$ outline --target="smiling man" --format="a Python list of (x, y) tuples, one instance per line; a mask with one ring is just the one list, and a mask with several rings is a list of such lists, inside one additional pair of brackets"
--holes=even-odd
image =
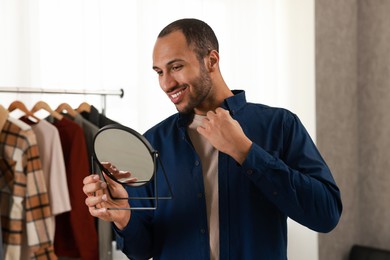
[[(160, 201), (156, 211), (135, 211), (107, 210), (110, 206), (129, 207), (128, 201), (112, 201), (107, 193), (101, 196), (108, 186), (96, 176), (89, 176), (84, 179), (84, 191), (88, 196), (86, 203), (92, 215), (113, 223), (119, 247), (130, 259), (259, 259), (270, 260), (287, 259), (287, 216), (317, 232), (329, 232), (338, 224), (342, 209), (340, 193), (330, 171), (312, 140), (296, 115), (287, 110), (247, 102), (244, 90), (231, 90), (224, 81), (219, 68), (219, 49), (217, 39), (212, 29), (205, 22), (195, 19), (181, 19), (170, 24), (161, 31), (156, 41), (153, 53), (153, 68), (157, 73), (161, 88), (179, 111), (151, 128), (144, 135), (160, 155), (174, 196), (172, 200)], [(110, 180), (108, 185), (115, 186), (116, 196), (121, 197), (126, 195), (145, 194), (150, 195), (150, 185), (128, 190)], [(159, 177), (159, 194), (166, 194), (170, 191), (163, 177)], [(132, 201), (131, 206), (147, 206), (147, 201)], [(165, 176), (161, 172), (156, 176)]]

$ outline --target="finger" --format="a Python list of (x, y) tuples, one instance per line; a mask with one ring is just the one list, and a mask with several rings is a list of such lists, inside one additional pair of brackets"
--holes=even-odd
[(138, 181), (138, 178), (134, 177), (127, 179), (123, 182), (129, 184), (130, 184), (134, 183)]
[(131, 173), (128, 171), (118, 171), (118, 172), (114, 174), (114, 178), (115, 177), (118, 179), (124, 178), (128, 178), (131, 177)]
[(111, 175), (110, 177), (107, 173), (103, 172), (102, 173), (103, 177), (105, 181), (107, 184), (108, 185), (115, 185), (116, 183), (112, 178), (112, 177), (116, 178), (117, 173), (111, 173)]
[(115, 172), (118, 171), (117, 167), (111, 163), (109, 162), (101, 162), (102, 166), (111, 172)]
[(206, 114), (206, 118), (210, 120), (210, 119), (215, 118), (213, 117), (217, 114), (215, 112), (210, 110), (210, 112), (209, 110)]
[(107, 208), (101, 208), (89, 207), (89, 211), (92, 216), (102, 219), (106, 221), (112, 221), (112, 218)]
[(105, 208), (99, 208), (93, 207), (89, 207), (89, 211), (92, 216), (102, 218), (107, 213), (107, 209)]
[(96, 174), (92, 174), (87, 176), (83, 179), (83, 183), (84, 185), (87, 184), (98, 181), (100, 179), (98, 175)]
[(100, 162), (102, 166), (106, 167), (104, 168), (108, 168), (112, 165), (111, 164), (110, 162)]
[(103, 195), (101, 196), (90, 196), (85, 199), (85, 204), (89, 207), (94, 207), (98, 205), (98, 204), (103, 202), (104, 201), (102, 197), (103, 197)]
[(220, 113), (224, 113), (229, 112), (229, 111), (220, 107), (218, 107), (215, 111), (216, 114)]
[(106, 208), (105, 203), (107, 201), (108, 201), (106, 193), (101, 196), (95, 196), (87, 197), (85, 200), (85, 204), (88, 206), (90, 213), (92, 209), (97, 209)]
[(107, 184), (104, 182), (99, 180), (99, 181), (91, 183), (85, 184), (83, 187), (83, 192), (88, 196), (93, 196), (96, 192), (100, 190), (105, 189), (107, 188)]

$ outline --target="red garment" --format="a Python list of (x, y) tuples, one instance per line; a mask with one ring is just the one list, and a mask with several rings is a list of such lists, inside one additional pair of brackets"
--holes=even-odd
[(85, 138), (82, 128), (70, 119), (63, 117), (63, 119), (53, 123), (57, 128), (59, 132), (64, 156), (71, 207), (71, 211), (56, 216), (56, 226), (54, 244), (55, 252), (58, 256), (73, 257), (79, 257), (83, 260), (99, 260), (98, 240), (98, 236), (94, 218), (90, 214), (85, 202), (86, 197), (82, 190), (83, 184), (83, 179), (89, 174), (90, 169)]

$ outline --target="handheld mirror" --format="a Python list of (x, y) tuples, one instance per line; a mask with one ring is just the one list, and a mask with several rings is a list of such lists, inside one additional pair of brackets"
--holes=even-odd
[[(156, 173), (157, 171), (157, 162), (159, 162), (162, 168), (162, 171), (166, 180), (167, 178), (156, 150), (154, 150), (146, 138), (133, 129), (117, 124), (112, 124), (103, 127), (97, 133), (94, 138), (93, 151), (94, 160), (100, 169), (110, 178), (116, 182), (126, 187), (136, 189), (153, 181), (153, 195), (146, 197), (133, 197), (119, 198), (111, 196), (111, 191), (108, 184), (108, 191), (112, 199), (125, 199), (129, 200), (144, 199), (154, 200), (152, 207), (132, 207), (131, 210), (148, 209), (157, 209), (157, 199), (171, 199), (171, 197), (158, 197)], [(107, 162), (114, 166), (119, 170), (114, 175), (107, 167)], [(131, 208), (109, 208), (112, 209), (129, 209)], [(170, 193), (171, 191), (168, 181), (167, 182)], [(103, 179), (107, 182), (103, 175)]]

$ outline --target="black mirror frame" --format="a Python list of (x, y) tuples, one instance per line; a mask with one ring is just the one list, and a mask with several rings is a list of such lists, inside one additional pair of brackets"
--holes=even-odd
[[(92, 174), (94, 174), (94, 162), (99, 166), (100, 170), (104, 172), (109, 178), (118, 183), (126, 187), (133, 188), (140, 188), (152, 181), (154, 181), (153, 186), (153, 190), (154, 196), (148, 197), (133, 197), (119, 198), (112, 196), (111, 190), (109, 188), (109, 184), (107, 189), (110, 196), (113, 200), (150, 200), (154, 201), (153, 206), (151, 207), (136, 207), (124, 208), (106, 208), (109, 210), (156, 210), (158, 206), (158, 199), (172, 199), (173, 195), (172, 190), (170, 185), (164, 168), (158, 152), (151, 145), (145, 137), (133, 129), (119, 124), (109, 124), (99, 129), (99, 130), (95, 135), (93, 139), (93, 146), (92, 169)], [(100, 133), (110, 129), (117, 129), (125, 131), (131, 134), (141, 141), (145, 146), (149, 152), (152, 158), (154, 167), (153, 168), (153, 173), (149, 181), (141, 181), (145, 183), (141, 185), (134, 186), (130, 184), (120, 182), (101, 164), (97, 157), (94, 144), (97, 137)], [(158, 197), (158, 187), (156, 175), (157, 175), (157, 165), (160, 164), (165, 179), (169, 189), (170, 196), (162, 197)], [(102, 177), (107, 184), (106, 179), (103, 174)]]

